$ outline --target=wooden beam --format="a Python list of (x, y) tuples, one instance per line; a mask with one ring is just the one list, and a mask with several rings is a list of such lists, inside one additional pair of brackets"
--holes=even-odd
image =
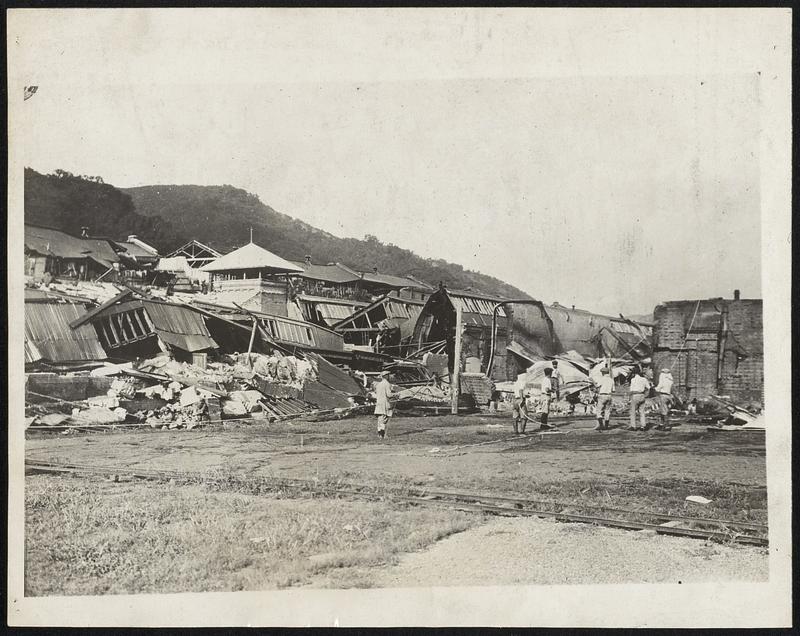
[(145, 334), (137, 330), (131, 318), (131, 312), (127, 312), (122, 315), (127, 322), (129, 326), (134, 337), (137, 337)]
[(118, 345), (123, 342), (123, 339), (118, 332), (116, 326), (113, 324), (112, 317), (104, 318), (107, 322), (107, 323), (114, 337), (115, 343)]
[(451, 414), (458, 415), (458, 399), (460, 391), (459, 383), (460, 379), (461, 350), (462, 348), (462, 312), (460, 304), (456, 304), (456, 311), (455, 340), (455, 345), (453, 365), (453, 372), (451, 386)]
[(106, 309), (132, 294), (132, 290), (129, 289), (122, 292), (113, 298), (90, 311), (70, 323), (69, 324), (70, 328), (74, 330), (90, 321), (93, 318)]

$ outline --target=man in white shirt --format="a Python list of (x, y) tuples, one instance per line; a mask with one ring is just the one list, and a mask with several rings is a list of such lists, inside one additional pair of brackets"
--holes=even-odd
[(552, 382), (552, 368), (544, 368), (545, 377), (542, 379), (540, 387), (541, 393), (539, 404), (540, 425), (541, 429), (549, 429), (554, 427), (548, 424), (548, 419), (550, 408), (550, 403), (554, 392)]
[(513, 405), (513, 429), (515, 434), (524, 433), (526, 424), (528, 419), (527, 402), (525, 392), (525, 376), (521, 375), (518, 379), (514, 386)]
[(592, 430), (602, 431), (608, 429), (611, 414), (612, 400), (612, 395), (614, 388), (614, 381), (606, 367), (601, 370), (602, 376), (596, 384), (597, 385), (598, 395), (596, 408), (597, 426)]
[[(643, 376), (640, 369), (636, 368), (632, 379), (630, 385), (631, 400), (630, 405), (630, 425), (628, 430), (639, 431), (644, 431), (646, 427), (645, 401), (651, 386), (650, 382)], [(639, 412), (641, 425), (640, 427), (636, 427), (636, 418), (637, 412)]]
[(555, 396), (556, 401), (560, 401), (560, 390), (562, 382), (562, 377), (559, 369), (557, 360), (552, 360), (552, 371), (551, 380), (553, 389)]
[(669, 411), (673, 402), (672, 389), (674, 381), (669, 368), (665, 368), (661, 370), (658, 384), (655, 389), (659, 403), (660, 408), (661, 424), (655, 428), (667, 431), (671, 430), (669, 423)]
[(377, 417), (377, 430), (380, 438), (384, 439), (386, 435), (386, 430), (389, 420), (393, 414), (393, 407), (392, 400), (396, 395), (388, 379), (389, 375), (389, 371), (382, 371), (380, 375), (381, 379), (374, 387), (376, 402), (374, 413)]

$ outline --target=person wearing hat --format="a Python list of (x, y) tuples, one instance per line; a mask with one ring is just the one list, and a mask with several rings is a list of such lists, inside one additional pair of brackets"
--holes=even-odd
[(557, 360), (552, 360), (552, 366), (551, 381), (556, 401), (560, 401), (560, 391), (562, 382), (562, 378), (561, 373), (559, 369)]
[(597, 383), (598, 396), (597, 400), (596, 409), (597, 424), (593, 430), (601, 431), (608, 430), (611, 413), (612, 403), (612, 395), (614, 388), (614, 381), (610, 374), (608, 369), (604, 367), (601, 371), (602, 376)]
[[(633, 377), (630, 383), (630, 392), (631, 396), (630, 407), (630, 425), (628, 430), (637, 431), (645, 431), (647, 426), (646, 420), (645, 401), (651, 387), (651, 383), (643, 374), (641, 369), (638, 366), (634, 368)], [(636, 427), (637, 411), (640, 417), (641, 427)]]
[(525, 374), (519, 376), (514, 385), (513, 393), (512, 412), (512, 421), (514, 434), (524, 433), (528, 417), (526, 388), (525, 383)]
[(541, 394), (539, 402), (539, 407), (540, 429), (546, 429), (554, 428), (548, 424), (548, 418), (550, 410), (550, 404), (554, 392), (552, 382), (552, 368), (546, 367), (544, 370), (544, 378), (542, 379), (540, 388)]
[(672, 391), (674, 380), (669, 368), (663, 368), (660, 373), (658, 384), (655, 389), (659, 403), (660, 409), (661, 424), (655, 428), (667, 431), (671, 430), (668, 417), (673, 400)]
[(382, 440), (386, 437), (386, 431), (389, 420), (393, 414), (393, 407), (392, 400), (396, 395), (393, 387), (388, 379), (390, 374), (387, 370), (380, 373), (380, 381), (375, 385), (374, 390), (376, 401), (374, 413), (377, 417), (377, 433)]

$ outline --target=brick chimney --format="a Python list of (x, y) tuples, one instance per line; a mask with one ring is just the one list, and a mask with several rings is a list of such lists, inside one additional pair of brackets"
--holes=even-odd
[(88, 238), (89, 234), (88, 235), (89, 227), (87, 226), (82, 226), (81, 229), (81, 237), (84, 238)]
[(735, 288), (733, 296), (734, 300), (740, 300), (740, 290)]
[(312, 263), (312, 256), (310, 255), (305, 255), (304, 260), (305, 264), (307, 265), (311, 265)]
[(372, 268), (372, 272), (373, 274), (377, 274), (378, 273), (378, 269), (376, 265), (375, 267)]

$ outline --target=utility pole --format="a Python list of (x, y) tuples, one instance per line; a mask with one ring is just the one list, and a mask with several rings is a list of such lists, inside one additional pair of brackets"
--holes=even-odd
[(451, 380), (451, 414), (458, 414), (458, 399), (460, 391), (460, 370), (462, 342), (462, 310), (460, 304), (456, 304), (456, 311), (455, 340), (453, 368), (453, 372)]

